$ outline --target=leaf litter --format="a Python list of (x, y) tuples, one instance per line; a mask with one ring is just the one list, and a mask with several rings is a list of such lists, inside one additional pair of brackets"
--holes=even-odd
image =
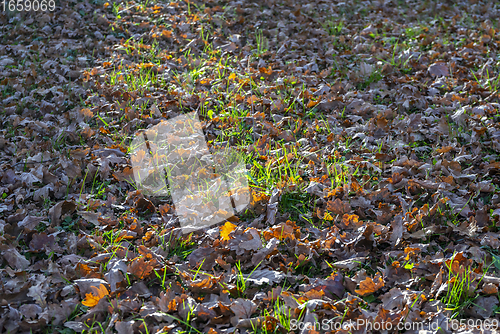
[[(446, 323), (456, 319), (499, 319), (499, 159), (500, 7), (495, 2), (386, 2), (266, 1), (253, 3), (241, 1), (137, 2), (59, 1), (54, 12), (36, 13), (1, 12), (0, 87), (2, 94), (0, 152), (0, 248), (1, 254), (0, 329), (10, 333), (174, 333), (185, 331), (213, 333), (294, 332), (292, 319), (313, 325), (324, 320), (347, 323), (356, 321)], [(210, 150), (233, 146), (244, 156), (252, 189), (251, 208), (219, 225), (183, 235), (170, 197), (148, 197), (135, 190), (128, 147), (136, 132), (192, 110), (198, 112)], [(354, 332), (369, 332), (365, 327)]]

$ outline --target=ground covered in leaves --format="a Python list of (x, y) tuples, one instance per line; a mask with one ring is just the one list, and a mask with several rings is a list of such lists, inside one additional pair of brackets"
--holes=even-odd
[[(422, 323), (432, 332), (453, 333), (452, 321), (498, 319), (500, 314), (499, 162), (500, 6), (493, 1), (255, 1), (176, 1), (114, 2), (68, 0), (58, 2), (54, 13), (0, 13), (0, 123), (0, 331), (6, 333), (172, 333), (375, 332), (366, 326), (337, 328), (361, 321), (377, 323)], [(245, 156), (252, 193), (252, 205), (228, 223), (183, 235), (170, 198), (145, 196), (134, 187), (128, 146), (137, 131), (190, 111), (198, 111), (210, 148), (231, 146)], [(318, 328), (330, 320), (331, 327)]]

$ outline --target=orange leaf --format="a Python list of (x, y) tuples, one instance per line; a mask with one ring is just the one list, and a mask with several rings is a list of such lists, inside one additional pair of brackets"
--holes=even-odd
[(256, 103), (260, 102), (259, 101), (259, 98), (255, 95), (251, 95), (251, 96), (247, 98), (247, 103), (251, 104)]
[(490, 282), (483, 287), (482, 292), (487, 295), (497, 294), (498, 292), (498, 287)]
[(260, 72), (265, 74), (267, 75), (271, 75), (273, 71), (270, 65), (268, 68), (263, 67), (259, 68), (259, 70)]
[(291, 240), (297, 239), (300, 235), (300, 230), (297, 226), (295, 222), (288, 220), (286, 223), (281, 223), (267, 230), (263, 231), (263, 235), (266, 240), (269, 240), (274, 237), (280, 240), (283, 240), (287, 238)]
[(451, 146), (447, 146), (440, 149), (437, 149), (437, 153), (446, 153), (452, 150), (454, 148)]
[(145, 69), (148, 69), (154, 67), (154, 66), (155, 65), (150, 62), (146, 63), (141, 63), (136, 66), (143, 69), (147, 68)]
[(321, 101), (316, 101), (310, 100), (307, 105), (307, 108), (309, 108), (313, 107), (319, 103)]
[(451, 185), (454, 185), (455, 184), (454, 179), (452, 175), (448, 175), (450, 176), (446, 176), (441, 178), (442, 180), (443, 181)]
[(85, 116), (83, 117), (91, 118), (93, 117), (93, 113), (89, 108), (85, 108), (80, 110), (81, 115)]
[(254, 206), (259, 203), (261, 202), (265, 202), (269, 200), (269, 196), (263, 193), (252, 191), (252, 194), (251, 205)]
[(116, 242), (118, 242), (124, 239), (127, 240), (133, 239), (135, 237), (131, 235), (128, 235), (127, 231), (123, 230), (125, 231), (122, 231), (118, 237), (117, 236)]
[(170, 211), (171, 207), (170, 205), (166, 204), (162, 205), (159, 206), (159, 211), (161, 215), (165, 216)]
[[(328, 197), (337, 196), (341, 196), (342, 192), (343, 194), (343, 189), (342, 187), (338, 187), (333, 190), (334, 191), (329, 191), (328, 193)], [(326, 204), (328, 205), (328, 203), (332, 203), (334, 202), (330, 201)], [(328, 207), (327, 208), (328, 210)]]
[(487, 128), (485, 127), (474, 127), (473, 130), (480, 136), (482, 136), (487, 130)]
[(384, 282), (382, 278), (380, 277), (375, 277), (375, 280), (369, 277), (368, 276), (365, 280), (360, 282), (360, 288), (354, 291), (361, 296), (364, 296), (372, 294), (384, 286)]
[(106, 287), (102, 284), (101, 283), (99, 288), (98, 288), (94, 286), (91, 286), (92, 291), (93, 289), (94, 294), (92, 293), (87, 293), (85, 299), (82, 303), (84, 306), (93, 307), (97, 305), (100, 299), (101, 299), (105, 296), (109, 295), (109, 292)]
[(361, 185), (354, 179), (353, 179), (351, 183), (351, 188), (354, 192), (359, 193), (363, 193), (363, 189)]
[(80, 277), (85, 277), (89, 274), (93, 272), (91, 268), (86, 264), (82, 263), (79, 262), (76, 266), (76, 270), (75, 270)]
[(350, 203), (344, 202), (338, 198), (334, 201), (328, 201), (327, 204), (327, 210), (334, 213), (334, 214), (338, 214), (343, 215), (344, 213), (348, 213), (351, 209), (351, 208), (349, 204)]
[(128, 265), (128, 272), (132, 274), (138, 278), (139, 279), (143, 279), (153, 272), (154, 269), (153, 264), (156, 264), (156, 260), (146, 261), (146, 258), (151, 257), (150, 255), (134, 259), (132, 263)]
[(333, 218), (331, 214), (327, 211), (326, 213), (325, 211), (324, 218), (322, 219), (330, 221), (334, 219)]
[(360, 217), (355, 214), (350, 215), (348, 214), (344, 214), (342, 218), (343, 223), (347, 226), (354, 224), (355, 226), (358, 222), (358, 218)]
[(229, 240), (230, 238), (229, 234), (236, 228), (236, 225), (233, 224), (229, 222), (227, 222), (222, 226), (220, 228), (220, 234), (223, 240)]

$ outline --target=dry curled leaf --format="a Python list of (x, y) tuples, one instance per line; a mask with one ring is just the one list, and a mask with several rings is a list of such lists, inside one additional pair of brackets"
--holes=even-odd
[(384, 287), (384, 281), (381, 276), (376, 276), (373, 280), (371, 277), (367, 277), (365, 280), (361, 281), (359, 285), (359, 289), (356, 289), (355, 292), (361, 296), (366, 296), (372, 294), (377, 291), (383, 287)]
[(428, 70), (431, 75), (436, 76), (447, 76), (449, 75), (449, 71), (448, 67), (445, 63), (441, 62), (436, 62), (429, 66)]
[(109, 295), (109, 292), (106, 287), (102, 284), (98, 288), (94, 286), (91, 286), (92, 292), (93, 293), (87, 293), (85, 297), (85, 300), (81, 302), (84, 306), (93, 307), (97, 305), (100, 299), (104, 298), (105, 296)]
[(147, 255), (145, 256), (141, 256), (133, 260), (128, 266), (127, 271), (135, 276), (139, 279), (143, 279), (150, 275), (153, 271), (155, 266), (157, 263), (155, 259), (151, 259), (151, 255)]
[(328, 200), (326, 209), (335, 214), (342, 215), (350, 212), (351, 208), (349, 204), (349, 203), (344, 202), (338, 198), (333, 201), (329, 201)]

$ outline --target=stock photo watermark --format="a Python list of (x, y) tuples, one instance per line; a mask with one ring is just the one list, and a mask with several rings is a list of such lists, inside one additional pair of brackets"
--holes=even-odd
[(360, 319), (342, 322), (336, 321), (329, 319), (324, 319), (320, 322), (305, 322), (294, 319), (290, 321), (290, 330), (306, 330), (327, 331), (350, 330), (354, 331), (364, 329), (368, 331), (397, 331), (410, 330), (414, 331), (427, 330), (431, 330), (435, 331), (439, 329), (457, 331), (461, 329), (471, 328), (475, 328), (483, 330), (498, 330), (500, 327), (500, 323), (499, 319), (489, 318), (487, 319), (462, 319), (460, 320), (454, 319), (447, 321), (440, 322), (436, 320), (438, 319), (425, 322), (409, 322), (401, 321), (397, 323), (386, 321), (374, 321), (367, 319)]
[(135, 186), (146, 195), (153, 196), (171, 196), (184, 234), (189, 232), (213, 225), (230, 218), (247, 207), (250, 202), (250, 195), (243, 156), (233, 149), (227, 149), (210, 152), (202, 130), (202, 126), (195, 112), (181, 115), (167, 121), (163, 121), (151, 128), (137, 134), (131, 144), (130, 148)]

